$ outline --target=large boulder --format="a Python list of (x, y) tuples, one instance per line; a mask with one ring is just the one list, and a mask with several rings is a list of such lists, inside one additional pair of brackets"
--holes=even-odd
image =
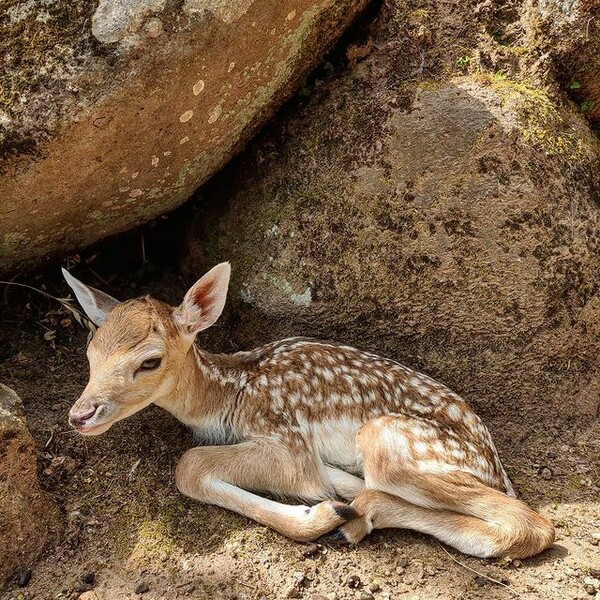
[(60, 252), (65, 252), (146, 221), (182, 203), (203, 182), (232, 157), (293, 90), (365, 4), (367, 0), (231, 0), (187, 0), (178, 3), (161, 0), (102, 0), (97, 4), (82, 0), (52, 2), (32, 0), (12, 2), (0, 19), (0, 51), (5, 61), (0, 81), (0, 274)]
[(34, 441), (26, 426), (21, 400), (10, 388), (0, 384), (0, 544), (2, 560), (0, 560), (0, 588), (17, 572), (31, 567), (49, 541), (57, 538), (59, 524), (58, 511), (48, 496), (40, 487), (37, 475), (37, 455)]
[[(599, 144), (582, 115), (563, 99), (501, 73), (447, 76), (453, 65), (458, 73), (469, 61), (456, 61), (462, 33), (473, 31), (467, 6), (439, 29), (455, 36), (427, 50), (433, 33), (406, 18), (396, 33), (386, 20), (370, 41), (348, 49), (350, 57), (369, 44), (373, 52), (347, 72), (318, 84), (308, 105), (271, 126), (242, 158), (203, 191), (204, 205), (189, 233), (184, 268), (190, 280), (219, 260), (230, 260), (234, 268), (227, 338), (240, 348), (286, 335), (308, 335), (340, 340), (385, 353), (434, 375), (505, 424), (517, 420), (539, 424), (567, 418), (593, 418), (599, 409), (600, 297), (600, 211), (596, 199), (600, 193)], [(439, 79), (424, 77), (424, 56), (440, 57)], [(442, 64), (444, 47), (451, 61)]]

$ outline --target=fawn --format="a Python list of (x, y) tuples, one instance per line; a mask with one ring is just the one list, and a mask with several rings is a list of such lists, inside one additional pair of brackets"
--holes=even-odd
[[(303, 338), (284, 339), (250, 351), (227, 354), (210, 354), (195, 345), (196, 334), (214, 324), (224, 308), (230, 277), (229, 262), (217, 265), (193, 285), (177, 308), (146, 296), (121, 303), (106, 294), (83, 284), (63, 269), (64, 275), (88, 317), (99, 327), (89, 345), (90, 382), (69, 412), (69, 423), (83, 435), (96, 435), (154, 402), (191, 428), (203, 444), (187, 451), (178, 462), (175, 473), (176, 485), (184, 495), (240, 513), (296, 541), (310, 541), (327, 534), (354, 545), (375, 528), (407, 528), (430, 534), (465, 553), (480, 557), (508, 556), (522, 558), (534, 555), (554, 544), (554, 529), (550, 522), (517, 499), (487, 428), (461, 397), (435, 381), (392, 360), (344, 345)], [(301, 499), (314, 506), (293, 506), (259, 496), (256, 492)]]

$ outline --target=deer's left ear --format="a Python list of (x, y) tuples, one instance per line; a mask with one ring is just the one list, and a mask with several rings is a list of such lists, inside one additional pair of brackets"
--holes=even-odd
[(181, 305), (175, 309), (174, 317), (187, 333), (194, 335), (214, 324), (222, 313), (226, 300), (231, 270), (230, 264), (226, 262), (214, 267), (192, 286), (186, 294)]
[(84, 311), (90, 320), (98, 326), (102, 325), (107, 315), (120, 301), (107, 294), (90, 286), (86, 285), (69, 273), (66, 269), (62, 268), (62, 273), (66, 281), (73, 291)]

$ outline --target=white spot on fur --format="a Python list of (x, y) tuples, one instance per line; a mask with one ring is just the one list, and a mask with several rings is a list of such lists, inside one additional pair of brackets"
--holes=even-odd
[(414, 443), (414, 449), (416, 453), (420, 454), (424, 454), (429, 450), (430, 446), (426, 443), (422, 441), (418, 441)]
[(454, 420), (457, 421), (461, 420), (463, 416), (463, 411), (458, 405), (454, 404), (450, 404), (446, 406), (446, 412), (449, 417)]

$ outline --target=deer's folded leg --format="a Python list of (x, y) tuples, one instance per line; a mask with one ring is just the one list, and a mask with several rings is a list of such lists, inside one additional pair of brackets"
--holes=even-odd
[(311, 507), (302, 505), (288, 505), (259, 496), (253, 491), (262, 491), (280, 495), (291, 495), (308, 499), (321, 499), (333, 495), (331, 488), (321, 474), (318, 465), (308, 461), (298, 460), (286, 446), (277, 441), (261, 440), (225, 446), (197, 447), (186, 452), (178, 463), (175, 476), (178, 488), (182, 493), (194, 499), (219, 506), (245, 516), (271, 528), (285, 536), (298, 541), (309, 541), (317, 538), (360, 514), (355, 509), (340, 502), (323, 501)]
[[(435, 422), (398, 415), (390, 415), (372, 421), (363, 426), (358, 437), (364, 460), (365, 489), (351, 503), (364, 516), (341, 527), (341, 532), (347, 541), (356, 543), (375, 528), (397, 527), (414, 529), (432, 535), (465, 553), (480, 557), (505, 556), (523, 558), (535, 555), (553, 544), (555, 534), (553, 526), (547, 519), (504, 491), (513, 492), (502, 471), (496, 476), (484, 443), (472, 437), (464, 450), (444, 450), (452, 441), (451, 433)], [(489, 479), (487, 484), (473, 474), (478, 471)]]

